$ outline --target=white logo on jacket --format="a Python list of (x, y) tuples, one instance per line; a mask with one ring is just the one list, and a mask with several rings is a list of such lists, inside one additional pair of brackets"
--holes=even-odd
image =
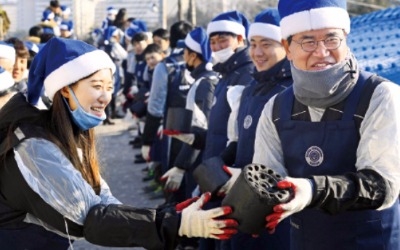
[(244, 124), (243, 125), (245, 129), (247, 129), (251, 126), (252, 122), (252, 117), (251, 115), (247, 115), (244, 120)]
[(322, 149), (317, 146), (312, 146), (308, 148), (305, 154), (305, 158), (308, 164), (313, 167), (317, 167), (317, 166), (321, 165), (324, 159), (324, 155)]

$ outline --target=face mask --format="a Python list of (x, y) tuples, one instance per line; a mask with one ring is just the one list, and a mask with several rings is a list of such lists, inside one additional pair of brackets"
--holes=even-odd
[(349, 56), (343, 61), (338, 63), (327, 69), (319, 71), (306, 71), (298, 69), (291, 62), (291, 70), (294, 83), (293, 86), (294, 94), (299, 101), (305, 105), (314, 107), (325, 108), (337, 104), (346, 98), (350, 93), (356, 84), (359, 74), (357, 62), (353, 55), (349, 52)]
[(217, 63), (223, 63), (227, 61), (235, 52), (230, 48), (232, 47), (230, 47), (214, 52), (214, 58)]
[(72, 89), (70, 87), (69, 89), (71, 94), (74, 99), (74, 100), (77, 105), (77, 109), (73, 111), (71, 110), (67, 101), (63, 96), (64, 103), (65, 101), (66, 105), (67, 103), (68, 109), (74, 122), (81, 130), (85, 131), (89, 129), (97, 126), (103, 121), (106, 119), (106, 115), (104, 113), (102, 117), (100, 117), (96, 116), (89, 113), (84, 110), (80, 104)]

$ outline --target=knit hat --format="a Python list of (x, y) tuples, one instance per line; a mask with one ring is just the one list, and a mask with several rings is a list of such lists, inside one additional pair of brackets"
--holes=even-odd
[(14, 80), (10, 72), (6, 71), (4, 68), (0, 67), (0, 92), (2, 92), (8, 89), (14, 85)]
[(209, 70), (213, 69), (212, 68), (211, 59), (211, 54), (212, 52), (210, 46), (209, 40), (205, 30), (201, 27), (197, 27), (188, 34), (185, 39), (185, 45), (190, 49), (196, 52), (201, 55), (207, 64), (206, 67)]
[(12, 64), (14, 64), (16, 56), (16, 52), (12, 44), (9, 44), (2, 41), (0, 41), (0, 58), (9, 59), (14, 63)]
[(70, 15), (71, 14), (71, 10), (68, 6), (64, 5), (60, 5), (62, 6), (60, 7), (63, 15)]
[(282, 39), (281, 32), (281, 30), (279, 26), (280, 18), (278, 10), (275, 8), (269, 8), (264, 10), (255, 17), (254, 23), (251, 24), (249, 30), (248, 39), (249, 41), (251, 37), (256, 36), (260, 36), (268, 38), (276, 41), (280, 43)]
[(105, 10), (107, 10), (107, 14), (114, 15), (116, 15), (118, 13), (118, 9), (114, 8), (116, 7), (110, 6)]
[(65, 86), (67, 86), (102, 69), (110, 68), (114, 74), (115, 70), (115, 65), (107, 54), (103, 51), (98, 49), (91, 45), (79, 40), (66, 39), (54, 37), (48, 41), (34, 58), (30, 68), (28, 80), (28, 101), (32, 104), (37, 104), (39, 98), (42, 92), (43, 87), (46, 94), (52, 100), (56, 92)]
[(210, 35), (211, 33), (220, 32), (229, 32), (237, 35), (241, 35), (245, 40), (247, 38), (247, 34), (249, 25), (249, 22), (247, 18), (241, 13), (237, 11), (229, 11), (231, 12), (226, 12), (221, 14), (217, 16), (213, 19), (211, 21), (208, 25), (207, 28), (207, 35)]
[(117, 36), (117, 35), (121, 37), (124, 34), (122, 30), (115, 26), (109, 26), (104, 30), (103, 34), (104, 44), (106, 45), (110, 44), (112, 36)]
[(43, 11), (42, 15), (42, 19), (43, 23), (45, 21), (53, 20), (55, 16), (53, 12), (49, 9), (45, 9), (47, 10)]
[(60, 25), (60, 30), (63, 30), (73, 32), (73, 22), (70, 20), (63, 20)]
[(130, 23), (129, 27), (125, 30), (125, 35), (130, 41), (136, 33), (143, 32), (147, 32), (147, 26), (145, 22), (141, 20), (134, 20)]
[(350, 33), (350, 18), (347, 9), (346, 0), (280, 0), (278, 4), (278, 8), (281, 19), (280, 25), (282, 33), (282, 37), (286, 38), (297, 33), (311, 30), (315, 30), (327, 28), (335, 28), (344, 29), (345, 33)]

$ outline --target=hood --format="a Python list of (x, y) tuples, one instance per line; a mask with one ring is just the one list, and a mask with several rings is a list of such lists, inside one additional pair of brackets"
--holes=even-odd
[(4, 138), (10, 126), (11, 125), (16, 123), (31, 122), (37, 122), (42, 119), (40, 119), (40, 114), (47, 111), (42, 111), (33, 106), (26, 101), (26, 97), (22, 94), (18, 93), (11, 98), (0, 110), (0, 138)]

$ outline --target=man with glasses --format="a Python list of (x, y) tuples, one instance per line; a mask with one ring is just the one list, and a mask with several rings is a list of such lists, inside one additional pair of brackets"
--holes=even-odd
[(347, 35), (350, 31), (350, 21), (346, 8), (346, 0), (280, 0), (278, 8), (281, 18), (280, 24), (285, 48), (290, 61), (294, 87), (289, 88), (270, 100), (265, 106), (257, 128), (253, 161), (273, 168), (287, 177), (276, 186), (280, 189), (290, 189), (294, 196), (288, 203), (275, 206), (272, 214), (266, 217), (267, 228), (271, 233), (283, 219), (290, 216), (292, 249), (400, 249), (399, 207), (400, 171), (400, 87), (387, 80), (360, 70), (356, 59), (351, 52), (346, 41)]

